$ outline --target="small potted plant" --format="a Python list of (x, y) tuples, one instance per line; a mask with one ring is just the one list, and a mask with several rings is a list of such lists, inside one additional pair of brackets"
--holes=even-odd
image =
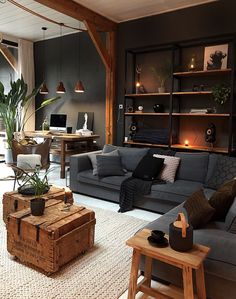
[(35, 199), (34, 197), (30, 202), (31, 214), (35, 216), (39, 216), (43, 215), (45, 206), (45, 200), (46, 199), (42, 198), (42, 195), (48, 192), (50, 188), (47, 177), (48, 171), (42, 176), (41, 174), (40, 176), (40, 168), (41, 167), (37, 166), (32, 174), (30, 174), (24, 171), (22, 172), (26, 175), (25, 176), (23, 180), (23, 185), (17, 189), (21, 194), (25, 191), (27, 194), (31, 194), (35, 195)]
[(160, 87), (158, 87), (158, 92), (160, 93), (164, 93), (165, 91), (165, 84), (167, 79), (170, 78), (171, 74), (172, 66), (171, 67), (171, 63), (168, 59), (160, 68), (151, 67), (150, 69), (152, 72), (154, 76), (160, 84)]
[(228, 86), (224, 84), (220, 84), (218, 85), (217, 85), (212, 88), (212, 92), (213, 98), (216, 103), (220, 105), (223, 105), (229, 100), (231, 92), (231, 88)]

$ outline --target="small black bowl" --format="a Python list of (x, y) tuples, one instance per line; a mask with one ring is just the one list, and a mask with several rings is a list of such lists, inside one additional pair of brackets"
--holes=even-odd
[(162, 231), (158, 230), (152, 230), (151, 233), (152, 238), (158, 241), (164, 240), (163, 239), (165, 235), (166, 234)]

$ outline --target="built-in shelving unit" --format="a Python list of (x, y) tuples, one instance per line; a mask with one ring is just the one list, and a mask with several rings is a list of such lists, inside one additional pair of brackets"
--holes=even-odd
[[(231, 154), (236, 150), (236, 103), (234, 91), (235, 77), (235, 69), (234, 62), (236, 53), (234, 36), (226, 36), (228, 37), (211, 38), (204, 40), (199, 40), (183, 43), (176, 43), (172, 45), (164, 45), (143, 49), (129, 49), (126, 53), (126, 72), (125, 77), (126, 83), (124, 113), (124, 136), (128, 136), (129, 140), (124, 142), (125, 145), (134, 146), (160, 147), (178, 149), (189, 151), (205, 151), (218, 153)], [(165, 60), (165, 55), (171, 62), (172, 66), (172, 70), (166, 93), (153, 92), (141, 93), (135, 93), (137, 79), (136, 68), (139, 63), (148, 79), (141, 77), (141, 83), (143, 83), (145, 88), (150, 85), (151, 75), (147, 75), (151, 65), (157, 63), (159, 58), (159, 67)], [(228, 44), (227, 63), (227, 68), (204, 70), (204, 47), (214, 46), (224, 44)], [(149, 143), (129, 139), (133, 138), (134, 131), (129, 138), (129, 132), (130, 124), (134, 124), (138, 129), (155, 130), (159, 131), (163, 129), (168, 129), (169, 145), (157, 143)], [(232, 92), (230, 98), (226, 104), (221, 107), (214, 102), (213, 93), (213, 86), (223, 84), (230, 86)], [(205, 135), (209, 124), (213, 123), (216, 126), (216, 143), (210, 144), (205, 141)], [(188, 63), (193, 55), (197, 56), (198, 64), (195, 71), (188, 71)], [(156, 113), (153, 108), (156, 103), (163, 107)], [(135, 112), (141, 104), (144, 107), (142, 112)], [(205, 113), (210, 107), (215, 113)], [(184, 140), (189, 140), (189, 146), (185, 146)], [(134, 112), (130, 112), (127, 108), (131, 105)], [(130, 63), (132, 69), (128, 69)], [(153, 90), (157, 90), (156, 84)], [(145, 70), (145, 63), (147, 66)]]

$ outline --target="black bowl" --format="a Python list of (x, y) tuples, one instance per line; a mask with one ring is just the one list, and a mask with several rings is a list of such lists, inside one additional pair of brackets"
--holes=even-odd
[(163, 231), (157, 230), (152, 230), (151, 233), (152, 238), (158, 241), (160, 241), (164, 238), (165, 234)]

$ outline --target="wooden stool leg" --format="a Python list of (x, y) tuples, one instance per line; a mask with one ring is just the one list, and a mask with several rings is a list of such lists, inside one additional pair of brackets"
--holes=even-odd
[(196, 279), (197, 291), (198, 299), (206, 299), (206, 291), (205, 286), (204, 269), (203, 264), (201, 264), (200, 268), (196, 270)]
[(128, 299), (135, 299), (135, 296), (137, 292), (137, 282), (138, 274), (140, 259), (141, 255), (140, 252), (134, 249), (133, 252), (132, 262), (131, 269), (130, 278), (128, 294)]
[(192, 276), (192, 269), (190, 267), (184, 266), (183, 269), (183, 278), (184, 294), (184, 298), (187, 299), (194, 299), (193, 285)]
[(144, 277), (146, 278), (145, 285), (149, 287), (151, 286), (151, 282), (152, 268), (152, 258), (147, 256), (145, 256), (145, 268)]

